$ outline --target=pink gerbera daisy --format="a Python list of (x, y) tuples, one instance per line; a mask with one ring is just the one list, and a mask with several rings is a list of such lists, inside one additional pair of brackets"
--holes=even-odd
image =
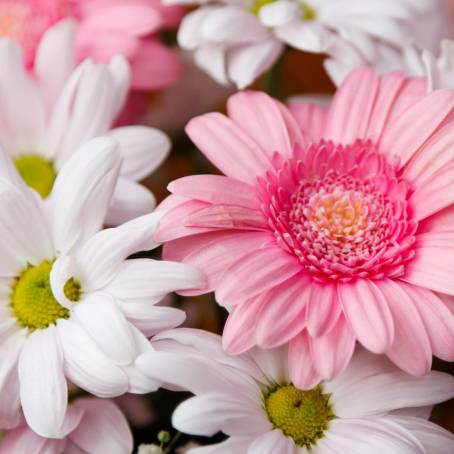
[[(284, 106), (262, 93), (244, 92), (230, 97), (227, 117), (216, 112), (195, 118), (187, 127), (188, 135), (202, 151), (225, 175), (190, 176), (170, 183), (169, 190), (173, 193), (160, 209), (164, 214), (157, 240), (167, 242), (163, 253), (167, 259), (180, 260), (197, 266), (208, 275), (208, 286), (199, 292), (215, 290), (217, 301), (231, 310), (223, 335), (223, 344), (229, 353), (238, 354), (256, 346), (271, 348), (289, 342), (289, 361), (292, 380), (301, 388), (311, 387), (321, 379), (330, 379), (343, 371), (350, 361), (357, 340), (373, 353), (385, 354), (402, 369), (416, 376), (430, 370), (432, 354), (446, 360), (454, 360), (454, 316), (448, 308), (449, 295), (454, 295), (454, 92), (438, 91), (426, 94), (426, 79), (409, 79), (397, 72), (380, 78), (372, 69), (364, 68), (354, 72), (339, 89), (329, 109), (308, 105), (299, 107), (300, 126)], [(307, 356), (312, 358), (313, 374), (308, 369)]]

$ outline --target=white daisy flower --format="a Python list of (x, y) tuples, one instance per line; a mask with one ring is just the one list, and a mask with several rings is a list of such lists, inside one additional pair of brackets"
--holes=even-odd
[(356, 0), (221, 0), (165, 0), (166, 4), (193, 3), (202, 5), (184, 18), (179, 29), (178, 40), (181, 47), (194, 51), (195, 62), (220, 83), (235, 83), (240, 89), (248, 86), (260, 75), (269, 69), (279, 57), (285, 45), (308, 52), (326, 54), (336, 58), (329, 60), (327, 69), (331, 76), (338, 78), (336, 71), (349, 66), (359, 58), (359, 64), (379, 64), (384, 59), (396, 60), (400, 55), (396, 50), (413, 42), (414, 37), (410, 26), (415, 20), (428, 12), (433, 5), (433, 0), (370, 0), (363, 2)]
[[(137, 183), (157, 168), (170, 150), (170, 142), (167, 136), (157, 129), (141, 126), (134, 126), (111, 129), (116, 117), (123, 107), (130, 83), (130, 70), (127, 61), (121, 57), (115, 57), (109, 65), (97, 64), (87, 60), (74, 70), (54, 103), (48, 103), (51, 98), (41, 82), (45, 79), (47, 87), (52, 79), (51, 74), (38, 73), (36, 80), (32, 79), (24, 66), (19, 46), (8, 38), (2, 38), (0, 44), (0, 146), (13, 160), (17, 170), (27, 184), (34, 189), (44, 198), (50, 199), (55, 179), (63, 166), (81, 145), (91, 138), (107, 134), (115, 138), (120, 144), (120, 151), (123, 157), (123, 163), (107, 220), (108, 224), (115, 225), (151, 211), (156, 204), (152, 193)], [(59, 66), (60, 62), (57, 58), (47, 65)], [(44, 67), (45, 58), (39, 64)], [(61, 62), (64, 69), (69, 66)]]
[(120, 171), (121, 159), (115, 140), (109, 137), (100, 137), (87, 142), (61, 169), (55, 181), (51, 204), (47, 204), (18, 178), (10, 161), (1, 153), (0, 168), (16, 182), (0, 179), (0, 369), (0, 427), (7, 428), (17, 424), (20, 405), (28, 423), (35, 432), (44, 437), (60, 437), (67, 406), (68, 394), (68, 381), (99, 397), (112, 397), (127, 393), (144, 393), (155, 389), (159, 384), (140, 373), (135, 366), (136, 356), (152, 348), (146, 338), (164, 329), (179, 325), (184, 319), (184, 312), (173, 308), (154, 306), (168, 293), (177, 289), (198, 288), (204, 281), (197, 270), (182, 264), (141, 258), (125, 260), (133, 254), (157, 247), (152, 238), (158, 222), (157, 214), (150, 214), (130, 221), (116, 228), (101, 230)]
[[(174, 387), (188, 390), (196, 395), (181, 404), (174, 412), (173, 423), (175, 428), (185, 433), (204, 436), (211, 436), (221, 431), (229, 438), (220, 444), (188, 450), (189, 454), (365, 454), (451, 454), (454, 450), (454, 436), (427, 420), (432, 405), (454, 396), (454, 377), (438, 372), (432, 372), (423, 377), (412, 377), (397, 369), (386, 358), (358, 350), (346, 371), (333, 380), (324, 382), (309, 391), (298, 390), (290, 381), (285, 349), (266, 350), (254, 349), (249, 353), (232, 357), (223, 352), (220, 336), (197, 330), (181, 328), (162, 333), (152, 341), (154, 348), (160, 350), (153, 355), (145, 354), (138, 358), (136, 365), (151, 377), (160, 379)], [(302, 355), (300, 367), (300, 374), (310, 373)]]

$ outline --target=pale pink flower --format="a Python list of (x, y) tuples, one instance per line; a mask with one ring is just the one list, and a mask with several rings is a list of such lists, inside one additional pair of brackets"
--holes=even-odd
[[(291, 380), (287, 362), (286, 347), (269, 350), (254, 349), (234, 358), (223, 352), (219, 336), (198, 330), (182, 328), (159, 334), (152, 342), (156, 352), (138, 357), (137, 363), (143, 372), (178, 389), (187, 390), (196, 395), (178, 406), (173, 415), (173, 425), (178, 431), (199, 436), (212, 436), (221, 431), (229, 438), (220, 444), (190, 448), (188, 454), (404, 454), (451, 454), (454, 448), (454, 435), (427, 420), (433, 405), (454, 396), (454, 378), (442, 372), (431, 372), (423, 377), (413, 377), (399, 370), (383, 356), (373, 355), (361, 348), (357, 351), (347, 369), (334, 380), (328, 380), (307, 391), (300, 390)], [(310, 361), (303, 369), (309, 373), (311, 368)]]
[[(52, 59), (56, 53), (68, 52), (67, 42), (62, 38), (60, 22), (70, 18), (76, 20), (76, 59), (80, 61), (88, 57), (92, 58), (97, 62), (108, 62), (113, 56), (120, 54), (126, 57), (131, 64), (133, 72), (132, 87), (137, 90), (159, 90), (175, 82), (181, 76), (181, 68), (177, 56), (160, 42), (157, 33), (168, 26), (175, 27), (182, 17), (183, 11), (180, 7), (164, 7), (159, 0), (1, 0), (0, 5), (0, 36), (8, 36), (16, 40), (22, 46), (27, 67), (32, 70), (43, 59)], [(44, 50), (40, 44), (42, 37), (47, 42)], [(49, 29), (50, 35), (45, 35)]]
[[(354, 72), (337, 92), (329, 109), (315, 105), (301, 106), (298, 123), (283, 105), (260, 92), (244, 92), (232, 96), (228, 103), (228, 117), (215, 112), (196, 118), (187, 125), (187, 133), (209, 160), (225, 175), (190, 176), (172, 182), (168, 189), (173, 193), (160, 207), (163, 216), (156, 240), (166, 243), (163, 257), (192, 264), (207, 273), (208, 283), (199, 293), (214, 291), (218, 302), (230, 310), (223, 337), (224, 346), (231, 354), (240, 354), (256, 345), (269, 349), (290, 341), (289, 357), (291, 378), (300, 387), (312, 386), (314, 380), (331, 379), (348, 366), (357, 340), (371, 352), (386, 355), (409, 374), (422, 375), (430, 369), (432, 354), (448, 361), (454, 360), (454, 317), (443, 300), (454, 294), (454, 156), (451, 149), (454, 144), (454, 93), (445, 91), (427, 93), (426, 79), (410, 79), (399, 73), (380, 76), (367, 67)], [(302, 367), (313, 367), (315, 379), (307, 383)]]
[(128, 392), (142, 394), (155, 390), (160, 384), (146, 378), (135, 366), (136, 356), (152, 348), (146, 339), (164, 329), (177, 326), (185, 320), (184, 311), (157, 305), (169, 293), (180, 288), (196, 288), (203, 284), (201, 273), (184, 264), (142, 258), (128, 259), (131, 255), (158, 247), (152, 237), (158, 225), (158, 216), (152, 213), (135, 219), (116, 228), (102, 229), (121, 166), (117, 143), (110, 137), (100, 137), (87, 142), (63, 167), (56, 179), (51, 201), (48, 205), (19, 178), (7, 156), (0, 152), (0, 338), (0, 428), (13, 428), (17, 423), (21, 406), (28, 425), (42, 437), (62, 437), (68, 401), (68, 382), (100, 397), (115, 397)]
[(0, 443), (0, 454), (60, 454), (64, 453), (93, 454), (107, 453), (112, 454), (131, 454), (133, 447), (132, 435), (125, 417), (113, 402), (106, 399), (88, 398), (80, 398), (70, 404), (64, 423), (63, 438), (59, 439), (44, 438), (33, 432), (23, 419), (18, 427), (6, 432)]

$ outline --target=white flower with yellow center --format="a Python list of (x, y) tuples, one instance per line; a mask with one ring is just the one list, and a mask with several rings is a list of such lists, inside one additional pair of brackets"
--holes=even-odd
[[(286, 348), (270, 350), (253, 349), (248, 353), (232, 357), (223, 352), (220, 336), (197, 330), (182, 328), (158, 334), (153, 340), (154, 354), (145, 353), (137, 359), (137, 365), (145, 373), (175, 387), (192, 392), (195, 396), (182, 403), (173, 414), (173, 426), (182, 432), (195, 435), (212, 436), (221, 431), (229, 438), (220, 444), (190, 449), (187, 454), (406, 454), (451, 454), (454, 448), (454, 435), (426, 420), (432, 405), (454, 396), (454, 377), (440, 372), (432, 372), (422, 377), (410, 376), (399, 370), (385, 358), (358, 349), (348, 368), (334, 380), (326, 381), (309, 390), (300, 390), (290, 382)], [(309, 371), (301, 357), (301, 373)]]
[[(73, 71), (56, 97), (49, 94), (49, 86), (53, 81), (57, 87), (61, 87), (60, 65), (67, 70), (63, 55), (57, 53), (52, 61), (39, 60), (39, 67), (52, 65), (53, 70), (38, 73), (33, 79), (25, 68), (19, 46), (8, 38), (0, 38), (0, 146), (14, 161), (16, 169), (26, 183), (40, 194), (43, 199), (50, 200), (55, 180), (64, 165), (82, 144), (95, 137), (108, 134), (119, 142), (123, 162), (107, 219), (108, 224), (115, 225), (151, 211), (155, 205), (154, 197), (149, 190), (137, 183), (157, 168), (170, 150), (170, 142), (167, 136), (157, 129), (141, 126), (122, 127), (111, 129), (116, 117), (123, 107), (130, 83), (130, 70), (127, 61), (121, 57), (116, 57), (107, 65), (86, 61)], [(50, 30), (59, 38), (66, 36), (59, 30)], [(74, 44), (67, 38), (69, 49)], [(44, 44), (50, 40), (45, 34)], [(49, 51), (40, 54), (49, 55)]]
[(240, 88), (245, 88), (274, 64), (286, 45), (306, 52), (326, 54), (330, 57), (326, 67), (332, 78), (338, 83), (346, 74), (346, 69), (351, 70), (358, 65), (365, 64), (392, 67), (400, 64), (399, 49), (413, 42), (415, 37), (410, 25), (433, 8), (433, 0), (370, 0), (365, 1), (350, 0), (164, 0), (166, 4), (193, 3), (201, 6), (184, 18), (179, 29), (178, 41), (183, 48), (193, 51), (196, 63), (220, 83), (234, 83)]
[(155, 390), (159, 383), (144, 376), (135, 366), (136, 356), (152, 348), (146, 338), (164, 329), (177, 326), (184, 320), (184, 312), (173, 308), (154, 306), (169, 292), (178, 289), (198, 287), (204, 282), (199, 272), (183, 264), (141, 258), (125, 260), (139, 251), (147, 251), (157, 247), (152, 238), (157, 225), (157, 215), (149, 214), (128, 222), (116, 228), (101, 230), (120, 171), (121, 159), (115, 139), (101, 136), (86, 143), (63, 167), (55, 180), (51, 204), (45, 204), (36, 192), (27, 187), (14, 172), (14, 166), (0, 153), (2, 172), (10, 174), (15, 184), (0, 177), (0, 428), (14, 427), (18, 422), (20, 405), (29, 426), (42, 437), (61, 437), (68, 398), (68, 381), (99, 397), (117, 396), (127, 392), (143, 393)]

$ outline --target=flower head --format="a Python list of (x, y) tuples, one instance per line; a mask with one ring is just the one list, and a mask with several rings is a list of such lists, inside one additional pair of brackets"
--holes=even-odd
[[(222, 2), (195, 0), (200, 6), (184, 18), (180, 27), (178, 38), (181, 46), (194, 52), (194, 61), (220, 83), (234, 83), (240, 88), (246, 87), (274, 64), (286, 45), (308, 52), (326, 54), (330, 56), (326, 63), (326, 68), (336, 83), (343, 79), (348, 71), (365, 63), (388, 68), (401, 67), (399, 49), (413, 42), (415, 37), (410, 26), (417, 19), (432, 10), (433, 2), (425, 0), (417, 2), (406, 0), (393, 1), (387, 0), (370, 0), (365, 8), (353, 0), (327, 0), (322, 2), (317, 0), (251, 0), (233, 1), (227, 0)], [(168, 4), (189, 3), (185, 0), (167, 0)]]
[[(120, 143), (120, 149), (124, 160), (107, 222), (111, 224), (117, 224), (152, 211), (156, 202), (150, 191), (136, 183), (158, 167), (170, 150), (170, 142), (167, 136), (157, 129), (140, 126), (123, 127), (111, 129), (117, 115), (124, 103), (129, 87), (130, 73), (128, 64), (122, 57), (116, 57), (107, 65), (85, 61), (72, 74), (58, 93), (54, 93), (53, 79), (44, 78), (37, 80), (28, 75), (22, 62), (20, 48), (7, 38), (0, 39), (0, 67), (5, 69), (0, 78), (0, 95), (3, 100), (0, 107), (0, 146), (13, 160), (17, 171), (25, 182), (44, 198), (52, 199), (52, 190), (58, 173), (78, 148), (93, 137), (108, 134)], [(60, 64), (59, 58), (53, 65)]]
[(2, 371), (0, 386), (0, 427), (6, 428), (16, 427), (21, 405), (27, 424), (42, 437), (61, 437), (64, 431), (68, 396), (68, 381), (99, 397), (113, 397), (129, 392), (141, 394), (155, 390), (159, 384), (140, 373), (135, 366), (135, 357), (151, 348), (146, 338), (162, 330), (179, 325), (185, 318), (184, 312), (170, 307), (154, 306), (172, 290), (199, 287), (203, 281), (200, 272), (183, 264), (145, 259), (126, 259), (137, 252), (150, 250), (158, 246), (151, 238), (159, 220), (156, 214), (145, 215), (114, 228), (102, 230), (121, 166), (121, 158), (116, 141), (108, 136), (89, 141), (63, 167), (56, 178), (51, 205), (46, 203), (19, 179), (10, 160), (2, 159), (2, 172), (16, 178), (14, 186), (9, 180), (0, 179), (0, 228), (2, 239), (0, 246), (0, 309), (2, 316), (0, 327), (0, 344)]
[(33, 432), (22, 418), (18, 428), (7, 431), (0, 443), (0, 454), (28, 454), (31, 446), (38, 452), (53, 453), (60, 453), (73, 451), (94, 454), (101, 452), (115, 452), (119, 454), (131, 454), (133, 447), (133, 438), (125, 417), (114, 403), (106, 399), (88, 398), (80, 398), (70, 403), (65, 420), (65, 428), (60, 439), (44, 438)]
[[(3, 0), (0, 5), (0, 36), (7, 36), (18, 42), (23, 49), (26, 66), (29, 70), (41, 72), (41, 62), (51, 63), (57, 54), (64, 54), (70, 67), (74, 62), (89, 58), (101, 63), (107, 62), (116, 55), (123, 55), (131, 64), (133, 73), (132, 82), (133, 88), (139, 90), (158, 90), (172, 84), (180, 77), (181, 69), (177, 56), (161, 43), (156, 34), (163, 29), (176, 26), (180, 20), (183, 12), (179, 6), (168, 7), (162, 6), (159, 0), (99, 0), (95, 1), (77, 0)], [(74, 29), (75, 49), (69, 48), (64, 22), (73, 21)], [(64, 67), (51, 69), (56, 74), (69, 69)]]
[[(454, 378), (445, 373), (433, 372), (422, 378), (412, 377), (399, 370), (386, 359), (359, 349), (348, 368), (334, 380), (325, 381), (309, 390), (299, 389), (290, 379), (285, 348), (264, 351), (257, 348), (234, 358), (223, 352), (219, 336), (201, 331), (182, 328), (162, 333), (152, 340), (156, 355), (145, 354), (138, 358), (138, 365), (145, 374), (196, 395), (179, 405), (172, 416), (175, 429), (194, 435), (211, 436), (221, 431), (229, 438), (222, 443), (210, 447), (213, 452), (260, 454), (268, 453), (291, 454), (354, 452), (371, 452), (421, 454), (448, 454), (454, 447), (454, 435), (427, 421), (432, 405), (454, 396)], [(191, 449), (187, 452), (195, 454), (210, 448)]]
[[(301, 388), (311, 387), (322, 378), (329, 379), (340, 373), (348, 364), (357, 341), (374, 353), (385, 354), (400, 367), (411, 374), (425, 374), (430, 368), (432, 353), (446, 360), (454, 360), (454, 318), (444, 301), (454, 293), (451, 253), (453, 195), (451, 174), (454, 164), (450, 151), (454, 94), (442, 90), (427, 94), (426, 80), (408, 78), (397, 72), (380, 78), (373, 70), (365, 68), (356, 71), (339, 89), (330, 107), (306, 104), (294, 107), (295, 117), (282, 105), (262, 93), (248, 92), (231, 96), (228, 105), (229, 117), (214, 113), (195, 118), (187, 127), (188, 135), (225, 176), (206, 175), (186, 177), (169, 184), (172, 194), (160, 208), (164, 216), (156, 239), (167, 242), (163, 256), (195, 265), (207, 273), (209, 285), (198, 292), (215, 291), (218, 302), (230, 310), (223, 337), (224, 346), (231, 353), (238, 354), (256, 345), (269, 349), (290, 342), (289, 358), (292, 381)], [(309, 377), (301, 371), (301, 359), (304, 355), (312, 358), (315, 375)]]

